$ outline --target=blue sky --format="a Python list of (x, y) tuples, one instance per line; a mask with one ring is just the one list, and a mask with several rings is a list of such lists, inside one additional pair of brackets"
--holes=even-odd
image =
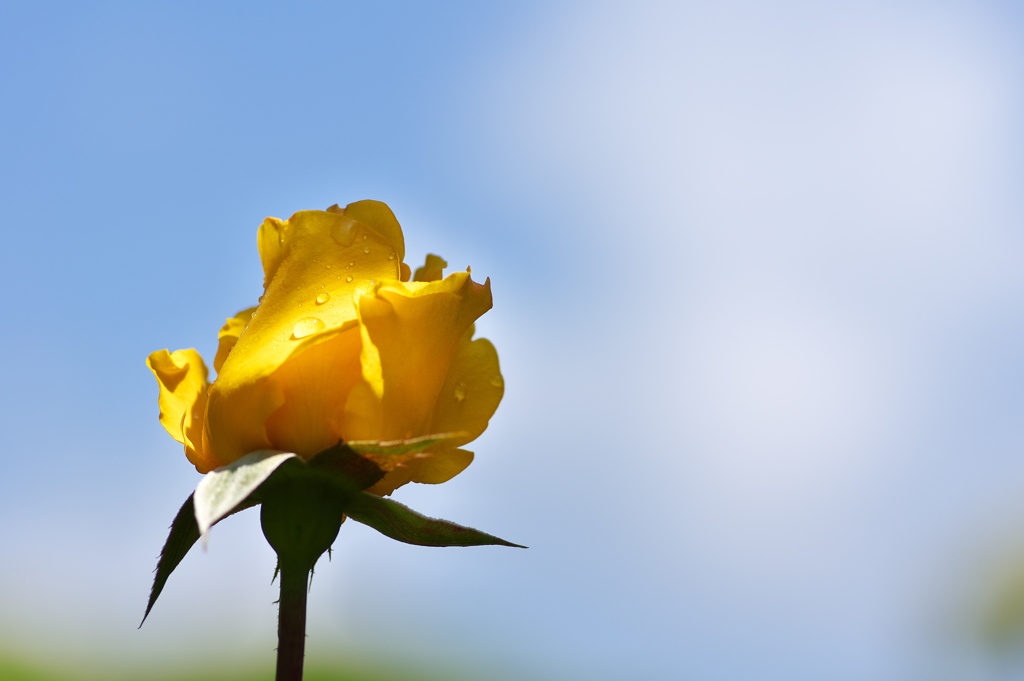
[(0, 485), (0, 627), (7, 649), (72, 664), (118, 658), (120, 665), (273, 659), (273, 556), (247, 513), (216, 527), (208, 550), (188, 556), (143, 630), (135, 631), (165, 527), (198, 477), (156, 420), (156, 387), (143, 362), (153, 349), (195, 347), (210, 357), (222, 319), (254, 303), (261, 282), (254, 232), (263, 218), (367, 198), (389, 202), (405, 229), (412, 262), (433, 251), (492, 280), (496, 306), (478, 326), (498, 347), (508, 392), (468, 471), (444, 486), (403, 488), (396, 497), (426, 513), (462, 521), (532, 547), (527, 551), (424, 549), (399, 545), (348, 524), (312, 587), (310, 651), (322, 657), (397, 654), (415, 663), (471, 665), (515, 678), (582, 678), (822, 679), (961, 678), (990, 672), (970, 633), (998, 566), (1021, 554), (1024, 523), (1024, 318), (1021, 15), (1007, 3), (774, 3), (134, 3), (7, 3), (0, 11), (6, 58), (0, 66), (0, 200), (7, 222), (0, 264), (7, 322), (0, 343), (7, 365), (0, 415), (8, 453)]

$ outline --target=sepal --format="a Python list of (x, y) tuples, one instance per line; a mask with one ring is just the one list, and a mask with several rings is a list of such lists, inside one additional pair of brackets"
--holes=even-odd
[[(182, 506), (172, 522), (170, 531), (159, 558), (150, 595), (140, 628), (145, 621), (162, 591), (170, 575), (201, 536), (196, 518), (193, 492)], [(231, 511), (215, 521), (251, 507), (260, 503), (255, 498), (252, 497), (235, 506)]]
[(349, 501), (345, 513), (354, 520), (369, 526), (387, 536), (401, 542), (425, 546), (465, 546), (498, 545), (522, 548), (527, 547), (509, 542), (489, 534), (445, 520), (431, 518), (420, 514), (397, 502), (365, 492), (360, 492)]
[[(273, 496), (275, 510), (268, 516), (266, 507), (261, 515), (264, 531), (275, 550), (309, 532), (298, 526), (309, 521), (287, 509), (306, 505), (308, 493), (316, 492), (322, 500), (312, 504), (311, 509), (301, 513), (324, 516), (327, 520), (322, 533), (329, 547), (345, 515), (395, 540), (423, 546), (463, 546), (496, 545), (526, 548), (480, 531), (451, 522), (424, 516), (399, 503), (364, 491), (384, 477), (388, 466), (429, 455), (425, 450), (459, 437), (462, 433), (445, 433), (404, 440), (340, 442), (311, 458), (308, 463), (293, 453), (268, 450), (253, 452), (232, 463), (207, 473), (177, 513), (159, 558), (143, 621), (148, 617), (169, 576), (200, 537), (205, 537), (213, 525), (232, 514), (263, 503), (268, 494)], [(310, 567), (315, 561), (316, 545), (307, 557)]]
[[(205, 537), (212, 526), (231, 513), (241, 504), (247, 501), (270, 476), (289, 460), (299, 458), (294, 453), (265, 450), (261, 450), (246, 455), (228, 465), (216, 469), (206, 474), (197, 486), (193, 496), (195, 518), (200, 535)], [(260, 502), (257, 498), (252, 498), (253, 505)]]
[(162, 549), (158, 562), (150, 595), (140, 628), (150, 613), (169, 576), (200, 537), (194, 513), (193, 495), (189, 495), (172, 522), (169, 535)]

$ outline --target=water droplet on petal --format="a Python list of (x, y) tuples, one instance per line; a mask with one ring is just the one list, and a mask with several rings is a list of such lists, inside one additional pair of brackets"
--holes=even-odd
[(330, 293), (323, 292), (316, 297), (315, 301), (317, 305), (321, 305), (327, 302), (330, 298)]
[(327, 265), (326, 263), (326, 268), (329, 269), (333, 268), (332, 267), (332, 265), (328, 263)]
[(461, 401), (465, 399), (467, 394), (467, 387), (465, 383), (459, 382), (456, 386), (454, 391), (454, 395), (457, 401)]
[(354, 266), (354, 261), (349, 261), (348, 263), (348, 267)]
[(363, 252), (366, 254), (369, 254), (371, 250), (369, 246), (367, 246), (363, 248)]
[(489, 381), (492, 386), (496, 388), (499, 388), (503, 386), (503, 377), (500, 375), (495, 375)]
[(293, 328), (292, 335), (293, 339), (299, 339), (311, 335), (324, 329), (326, 325), (323, 321), (315, 317), (306, 317), (298, 321)]
[(393, 260), (396, 258), (396, 254), (393, 252), (388, 255), (389, 260)]
[(352, 275), (348, 275), (346, 278), (347, 283), (348, 282), (352, 282), (353, 281), (353, 277)]
[(364, 234), (362, 238), (364, 239), (362, 240), (367, 240), (369, 236)]
[(338, 244), (344, 247), (350, 246), (355, 239), (358, 229), (357, 222), (350, 218), (343, 218), (334, 222), (331, 227), (331, 236)]

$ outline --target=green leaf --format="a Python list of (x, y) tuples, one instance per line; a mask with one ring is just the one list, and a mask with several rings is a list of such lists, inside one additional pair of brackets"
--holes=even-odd
[(426, 517), (397, 502), (365, 492), (354, 495), (346, 507), (345, 513), (354, 520), (367, 525), (393, 539), (406, 543), (427, 546), (462, 546), (499, 545), (522, 548), (527, 548), (474, 529), (462, 526), (449, 521)]
[(250, 453), (230, 464), (216, 469), (206, 474), (197, 486), (194, 495), (195, 518), (200, 535), (205, 535), (213, 525), (231, 513), (241, 504), (245, 503), (253, 492), (283, 464), (289, 460), (298, 458), (296, 454), (271, 450), (262, 450)]
[(172, 523), (169, 535), (159, 557), (151, 592), (143, 619), (139, 626), (142, 626), (161, 592), (169, 576), (200, 537), (195, 517), (193, 502), (193, 495), (190, 495), (179, 511)]

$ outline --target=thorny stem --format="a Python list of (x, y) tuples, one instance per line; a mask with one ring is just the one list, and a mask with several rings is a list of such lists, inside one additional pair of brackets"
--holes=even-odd
[(301, 681), (303, 674), (306, 614), (309, 569), (299, 564), (282, 563), (280, 567), (280, 593), (276, 681)]
[(330, 486), (310, 476), (293, 476), (279, 479), (265, 490), (261, 511), (261, 522), (264, 534), (278, 556), (280, 588), (276, 681), (302, 681), (303, 669), (308, 583), (311, 569), (318, 559), (331, 545), (337, 536), (343, 515), (342, 501)]

